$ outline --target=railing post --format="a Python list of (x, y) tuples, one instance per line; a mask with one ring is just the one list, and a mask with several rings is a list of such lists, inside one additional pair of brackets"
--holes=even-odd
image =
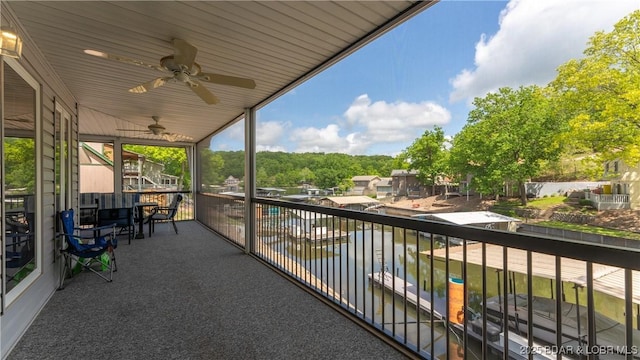
[(252, 199), (256, 196), (255, 172), (256, 137), (255, 130), (256, 126), (255, 121), (255, 109), (251, 108), (245, 108), (245, 177), (244, 181), (245, 195), (244, 217), (245, 221), (245, 253), (248, 254), (254, 251), (254, 242), (256, 238), (256, 213), (253, 209), (253, 203)]

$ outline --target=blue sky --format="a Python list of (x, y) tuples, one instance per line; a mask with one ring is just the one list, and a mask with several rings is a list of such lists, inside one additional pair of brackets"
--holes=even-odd
[[(455, 135), (465, 124), (472, 100), (504, 86), (516, 87), (534, 84), (545, 85), (555, 77), (557, 67), (572, 58), (580, 58), (590, 36), (596, 31), (611, 31), (617, 21), (640, 7), (640, 0), (561, 0), (461, 1), (445, 0), (434, 5), (317, 76), (258, 111), (257, 151), (316, 152), (334, 152), (371, 155), (380, 154), (395, 156), (433, 126), (441, 126), (449, 136)], [(228, 129), (224, 136), (215, 138), (211, 145), (212, 150), (238, 150), (242, 148), (242, 123)]]

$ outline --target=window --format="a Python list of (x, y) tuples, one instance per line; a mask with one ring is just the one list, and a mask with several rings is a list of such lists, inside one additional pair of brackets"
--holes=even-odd
[(39, 86), (14, 59), (5, 59), (3, 63), (3, 77), (2, 82), (4, 98), (3, 139), (2, 157), (4, 170), (3, 188), (4, 200), (3, 214), (5, 218), (3, 269), (7, 299), (6, 303), (10, 303), (37, 274), (39, 267), (39, 258), (38, 217), (39, 190), (37, 169), (39, 165), (37, 150), (38, 141), (39, 97)]

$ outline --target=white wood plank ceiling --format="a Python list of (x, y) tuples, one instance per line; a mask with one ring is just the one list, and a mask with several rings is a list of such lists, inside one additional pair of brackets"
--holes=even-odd
[[(76, 99), (81, 110), (80, 133), (88, 135), (126, 137), (129, 133), (116, 130), (122, 128), (146, 130), (146, 126), (152, 123), (151, 115), (159, 116), (167, 131), (180, 133), (199, 141), (222, 128), (242, 115), (245, 108), (263, 104), (331, 64), (435, 2), (393, 1), (62, 1), (4, 1), (27, 35), (25, 39), (34, 43)], [(183, 39), (199, 49), (195, 61), (201, 65), (202, 71), (253, 79), (256, 83), (255, 90), (207, 83), (206, 87), (220, 99), (219, 104), (207, 105), (183, 83), (170, 83), (142, 94), (129, 93), (128, 89), (166, 74), (157, 70), (87, 55), (82, 50), (92, 49), (157, 65), (162, 57), (173, 54), (171, 41), (175, 38)]]

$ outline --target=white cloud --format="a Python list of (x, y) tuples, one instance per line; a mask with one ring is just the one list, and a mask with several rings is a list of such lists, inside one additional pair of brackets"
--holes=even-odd
[(283, 142), (285, 133), (290, 124), (276, 121), (266, 121), (262, 122), (257, 122), (256, 135), (256, 146), (258, 151), (283, 151), (284, 147), (281, 145)]
[(310, 127), (294, 129), (291, 133), (290, 140), (296, 143), (296, 147), (293, 152), (321, 152), (332, 153), (337, 152), (342, 153), (353, 154), (362, 153), (366, 148), (368, 144), (362, 142), (358, 133), (353, 133), (345, 135), (344, 137), (340, 135), (340, 127), (335, 124), (330, 124), (323, 128), (318, 128)]
[(230, 139), (237, 141), (244, 141), (244, 121), (238, 121), (223, 131), (225, 137), (227, 137)]
[(437, 104), (430, 102), (412, 103), (402, 102), (388, 103), (384, 101), (372, 102), (366, 93), (355, 99), (344, 113), (344, 118), (351, 131), (344, 130), (337, 124), (330, 124), (323, 128), (309, 127), (291, 130), (290, 141), (296, 144), (295, 152), (324, 152), (328, 153), (337, 152), (351, 154), (365, 154), (370, 147), (374, 145), (387, 144), (396, 145), (403, 149), (406, 145), (407, 141), (411, 141), (428, 129), (436, 125), (444, 125), (450, 120), (451, 116), (448, 110)]
[(640, 1), (633, 0), (511, 0), (500, 16), (500, 28), (494, 36), (482, 35), (476, 46), (475, 69), (463, 69), (451, 82), (454, 89), (450, 96), (451, 102), (466, 99), (470, 102), (475, 97), (483, 97), (487, 93), (505, 86), (516, 88), (533, 84), (545, 85), (555, 78), (557, 67), (572, 58), (581, 58), (589, 38), (597, 31), (611, 31), (614, 24), (633, 11), (640, 8)]
[(344, 113), (345, 118), (349, 124), (364, 127), (363, 138), (370, 143), (383, 143), (404, 142), (415, 139), (416, 135), (420, 135), (427, 129), (431, 128), (435, 125), (445, 125), (451, 120), (451, 114), (447, 109), (435, 103), (427, 101), (417, 103), (399, 102), (389, 103), (382, 101), (372, 102), (366, 93), (358, 97)]

